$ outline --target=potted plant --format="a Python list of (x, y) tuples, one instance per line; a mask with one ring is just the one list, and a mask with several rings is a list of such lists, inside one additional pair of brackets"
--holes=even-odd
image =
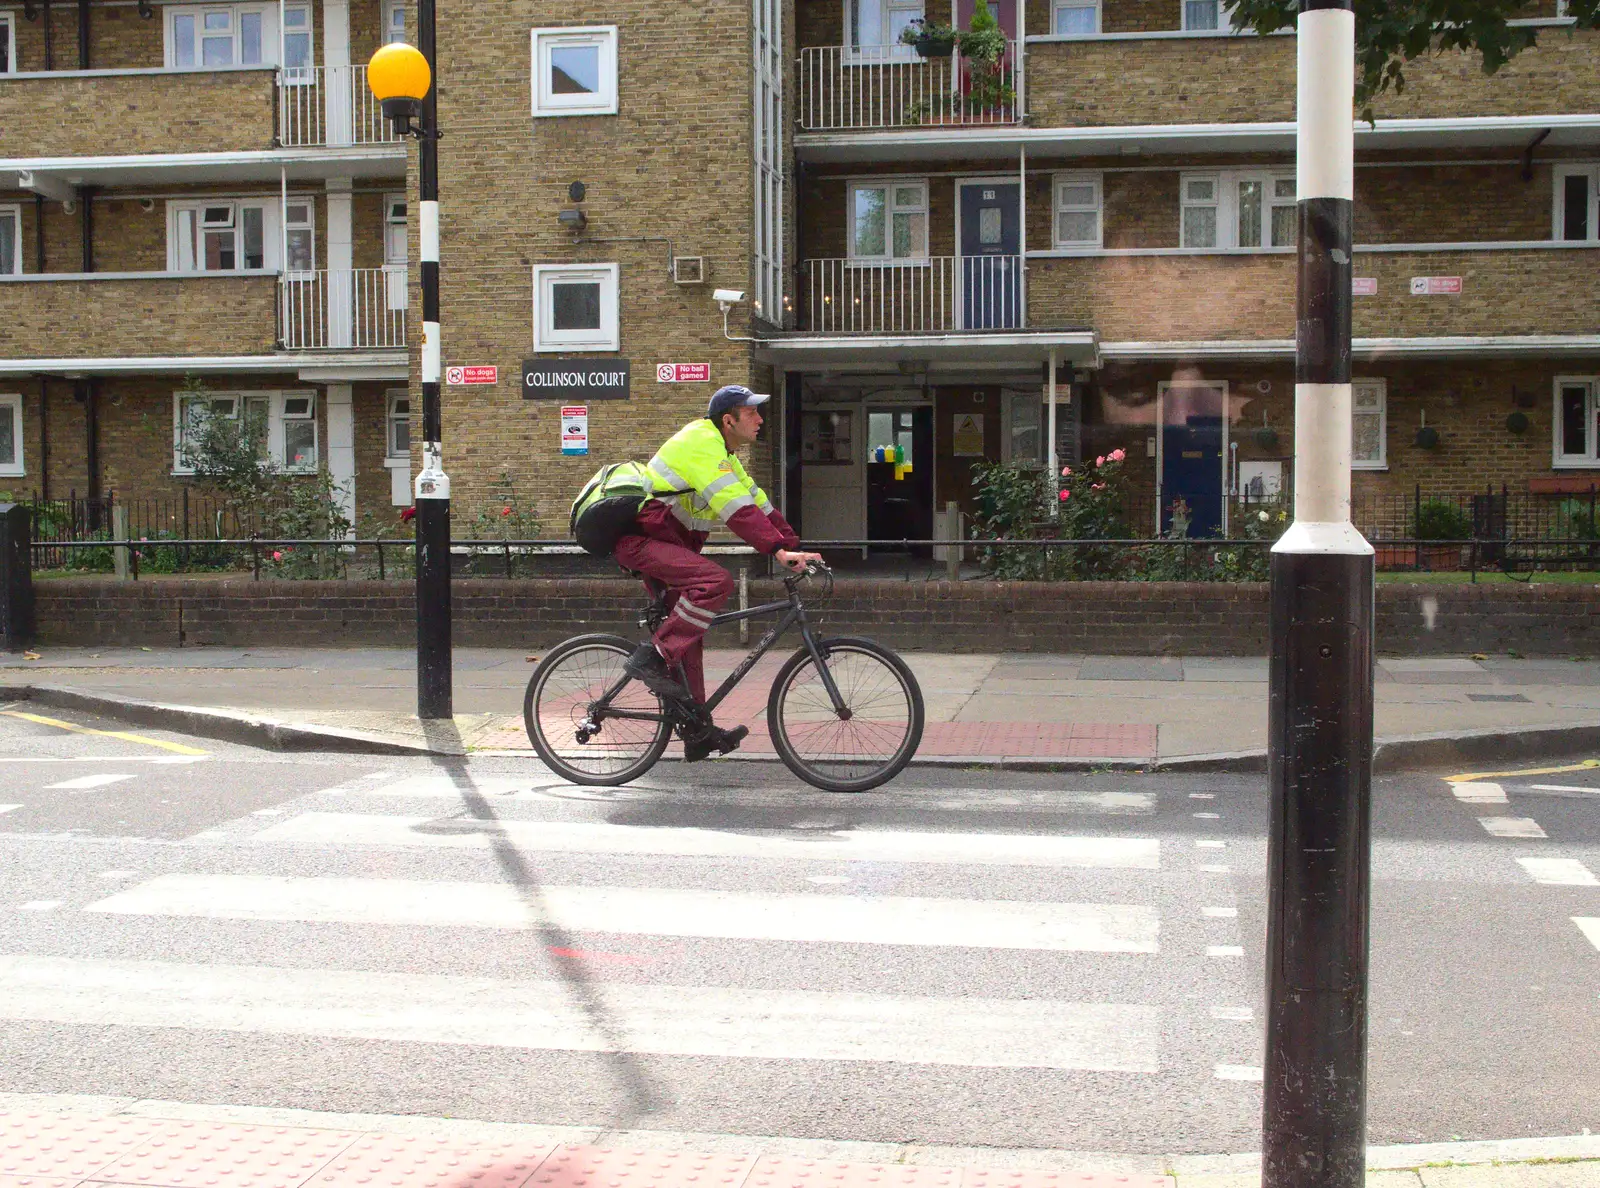
[(953, 27), (935, 20), (916, 17), (901, 32), (899, 39), (901, 43), (912, 47), (921, 58), (949, 58), (957, 45), (958, 35)]
[(957, 34), (957, 45), (968, 66), (965, 106), (971, 114), (978, 115), (1014, 104), (1016, 99), (1005, 60), (1008, 44), (1004, 31), (990, 9), (986, 0), (976, 0), (968, 30)]
[[(1421, 503), (1414, 516), (1412, 535), (1417, 541), (1454, 541), (1471, 539), (1472, 531), (1467, 515), (1455, 504), (1441, 499)], [(1458, 545), (1424, 544), (1418, 546), (1423, 567), (1432, 570), (1453, 570), (1460, 567), (1461, 549)]]

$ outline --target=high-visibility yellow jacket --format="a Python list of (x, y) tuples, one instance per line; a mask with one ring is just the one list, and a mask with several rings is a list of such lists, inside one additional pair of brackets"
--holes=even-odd
[(640, 511), (641, 526), (669, 519), (682, 534), (684, 544), (698, 550), (712, 530), (722, 523), (763, 554), (799, 546), (798, 537), (728, 447), (719, 428), (710, 419), (700, 418), (684, 426), (659, 448), (648, 464), (655, 497)]

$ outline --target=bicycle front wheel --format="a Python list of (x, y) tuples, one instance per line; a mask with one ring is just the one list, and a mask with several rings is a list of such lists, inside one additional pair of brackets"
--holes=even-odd
[(867, 639), (841, 637), (818, 641), (818, 648), (843, 704), (837, 708), (809, 651), (803, 648), (786, 662), (774, 680), (768, 707), (769, 731), (779, 757), (800, 779), (829, 792), (861, 792), (880, 785), (897, 775), (915, 755), (923, 731), (924, 707), (920, 688), (909, 668), (893, 651)]
[(670, 741), (671, 728), (662, 699), (638, 681), (628, 681), (603, 708), (597, 703), (623, 683), (625, 663), (635, 646), (620, 636), (594, 634), (571, 638), (549, 652), (534, 670), (525, 694), (524, 719), (529, 738), (542, 761), (561, 777), (575, 784), (618, 786), (642, 775), (660, 759)]

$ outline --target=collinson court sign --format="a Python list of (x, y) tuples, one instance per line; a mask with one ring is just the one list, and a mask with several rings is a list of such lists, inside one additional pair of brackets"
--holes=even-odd
[(628, 359), (527, 359), (522, 364), (522, 393), (524, 399), (545, 399), (576, 403), (600, 400), (629, 398), (630, 366)]

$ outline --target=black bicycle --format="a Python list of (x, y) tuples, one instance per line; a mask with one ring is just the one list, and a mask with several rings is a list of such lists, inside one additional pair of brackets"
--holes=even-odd
[[(812, 630), (798, 591), (803, 580), (824, 582), (823, 597), (832, 592), (833, 576), (825, 566), (809, 565), (804, 574), (784, 577), (785, 599), (715, 616), (713, 626), (774, 614), (782, 615), (701, 708), (656, 695), (624, 670), (635, 643), (612, 633), (572, 637), (551, 650), (536, 667), (525, 694), (524, 715), (528, 735), (541, 760), (559, 775), (575, 784), (621, 785), (645, 773), (663, 756), (675, 727), (684, 735), (706, 728), (715, 709), (788, 629), (798, 625), (803, 645), (779, 669), (768, 698), (767, 725), (776, 754), (800, 779), (831, 792), (861, 792), (890, 780), (906, 766), (919, 747), (924, 723), (924, 703), (915, 676), (895, 652), (871, 640), (851, 637), (818, 638)], [(653, 634), (668, 613), (664, 590), (652, 585), (653, 598), (639, 624)]]

